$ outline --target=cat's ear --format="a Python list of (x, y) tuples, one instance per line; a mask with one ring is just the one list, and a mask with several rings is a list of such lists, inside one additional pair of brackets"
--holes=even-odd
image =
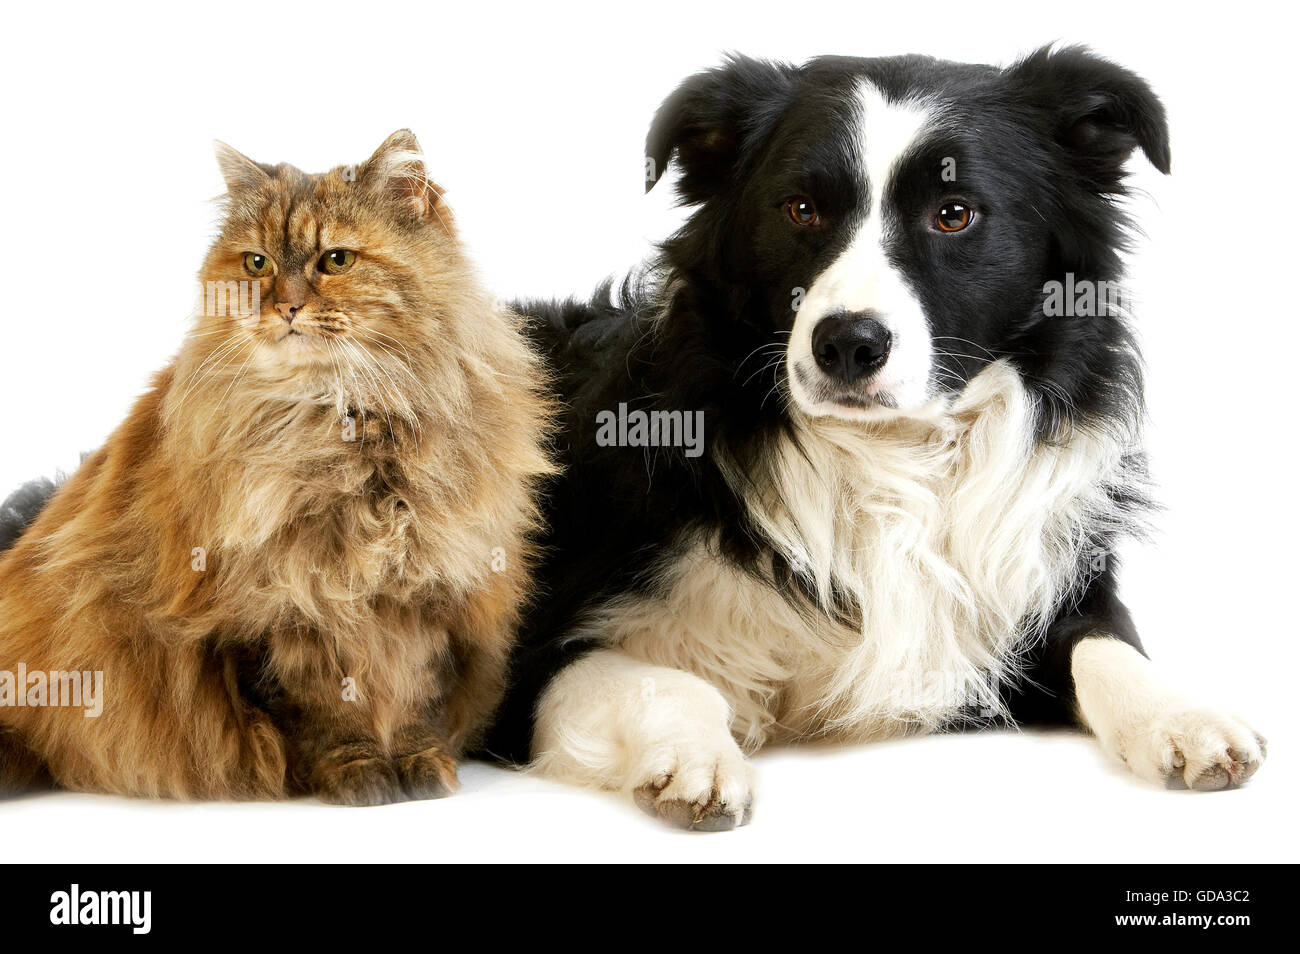
[(360, 169), (360, 178), (363, 183), (406, 205), (423, 219), (440, 224), (450, 234), (454, 234), (454, 222), (450, 209), (443, 198), (442, 189), (428, 177), (422, 151), (413, 133), (406, 128), (392, 133)]
[(216, 140), (214, 144), (214, 152), (220, 169), (230, 194), (234, 194), (255, 189), (269, 182), (271, 177), (264, 168), (226, 143)]

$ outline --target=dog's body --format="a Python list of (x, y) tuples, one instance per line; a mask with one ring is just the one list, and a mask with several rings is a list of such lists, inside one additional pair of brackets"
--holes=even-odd
[[(515, 682), (488, 749), (575, 782), (630, 791), (646, 809), (688, 827), (727, 828), (748, 819), (753, 781), (742, 753), (769, 741), (825, 737), (859, 740), (976, 721), (1081, 721), (1140, 775), (1214, 789), (1246, 779), (1263, 759), (1263, 741), (1237, 721), (1186, 705), (1152, 678), (1128, 613), (1116, 596), (1114, 546), (1141, 528), (1146, 502), (1137, 430), (1142, 415), (1140, 357), (1110, 291), (1121, 274), (1123, 163), (1135, 147), (1166, 173), (1170, 157), (1162, 106), (1139, 78), (1081, 50), (1041, 51), (1006, 71), (913, 57), (879, 60), (824, 58), (799, 68), (741, 59), (687, 81), (658, 113), (647, 146), (651, 183), (675, 156), (682, 199), (698, 208), (646, 274), (588, 304), (533, 305), (567, 403), (565, 476), (551, 489), (544, 593), (515, 656)], [(706, 450), (669, 446), (672, 426), (700, 412)], [(1069, 292), (1070, 315), (1053, 314), (1052, 281)]]

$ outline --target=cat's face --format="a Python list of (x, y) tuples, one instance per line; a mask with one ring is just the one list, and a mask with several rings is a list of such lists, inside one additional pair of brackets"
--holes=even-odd
[[(311, 176), (289, 165), (260, 165), (219, 143), (216, 153), (229, 189), (227, 217), (199, 275), (205, 294), (195, 335), (191, 336), (194, 369), (204, 362), (245, 377), (284, 386), (287, 392), (333, 391), (379, 392), (408, 384), (445, 329), (439, 328), (440, 303), (453, 293), (464, 267), (448, 210), (437, 187), (427, 178), (416, 141), (408, 131), (395, 132), (367, 162)], [(388, 406), (393, 395), (371, 394), (370, 402)]]

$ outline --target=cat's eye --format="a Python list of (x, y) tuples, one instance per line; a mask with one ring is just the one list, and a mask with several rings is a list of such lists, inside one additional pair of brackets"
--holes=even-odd
[(336, 249), (325, 252), (318, 264), (319, 270), (328, 274), (337, 274), (347, 271), (354, 263), (356, 259), (356, 253), (350, 250)]
[(784, 208), (787, 215), (795, 224), (806, 227), (819, 225), (821, 221), (820, 214), (811, 199), (801, 196), (797, 196), (786, 200), (784, 204)]
[(935, 227), (940, 231), (950, 233), (960, 231), (968, 227), (973, 219), (973, 211), (966, 203), (951, 201), (944, 204), (937, 213), (934, 220)]
[(273, 264), (268, 257), (254, 252), (247, 252), (244, 257), (244, 265), (249, 274), (255, 277), (264, 277), (270, 274), (273, 269)]

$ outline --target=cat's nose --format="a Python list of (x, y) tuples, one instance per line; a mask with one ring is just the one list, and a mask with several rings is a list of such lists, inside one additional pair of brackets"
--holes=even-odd
[(308, 290), (305, 282), (301, 277), (290, 274), (283, 274), (276, 277), (273, 292), (273, 298), (276, 310), (287, 323), (292, 323), (296, 315), (304, 305)]

